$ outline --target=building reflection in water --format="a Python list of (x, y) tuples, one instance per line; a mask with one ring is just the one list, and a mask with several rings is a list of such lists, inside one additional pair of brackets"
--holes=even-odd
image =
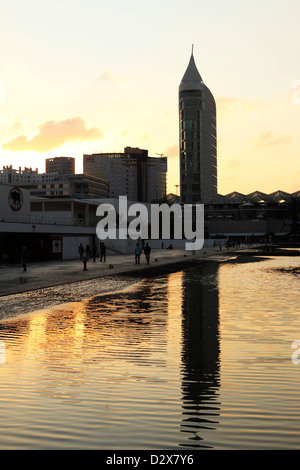
[[(79, 442), (84, 447), (86, 443), (95, 448), (106, 448), (115, 442), (124, 447), (139, 444), (141, 449), (145, 445), (179, 445), (189, 447), (209, 445), (205, 432), (215, 428), (219, 414), (218, 394), (219, 384), (218, 293), (216, 281), (217, 267), (209, 266), (142, 280), (134, 285), (118, 291), (99, 295), (86, 300), (39, 311), (0, 323), (0, 360), (1, 366), (0, 413), (18, 428), (20, 409), (15, 409), (15, 401), (20, 400), (25, 417), (34, 402), (36, 422), (31, 423), (32, 429), (44, 429), (45, 433), (37, 437), (33, 430), (32, 438), (41, 445), (48, 442), (49, 422), (53, 427), (53, 446), (61, 445), (59, 436), (71, 434), (77, 428)], [(29, 437), (27, 429), (24, 425), (24, 435), (20, 435), (19, 445), (23, 446)]]
[(210, 447), (201, 443), (204, 438), (201, 436), (205, 433), (207, 443), (207, 430), (215, 430), (220, 412), (220, 404), (217, 399), (220, 385), (219, 368), (219, 313), (218, 282), (217, 273), (218, 267), (213, 264), (185, 271), (182, 284), (182, 401), (183, 415), (181, 425), (181, 431), (188, 434), (188, 442), (181, 443), (180, 446), (197, 447)]
[[(92, 329), (97, 341), (101, 340), (101, 347), (107, 347), (109, 352), (113, 354), (112, 358), (126, 361), (136, 365), (158, 365), (164, 368), (166, 362), (165, 355), (167, 340), (166, 326), (167, 322), (167, 299), (164, 286), (153, 282), (149, 279), (145, 279), (139, 285), (126, 289), (121, 292), (111, 293), (95, 297), (86, 302), (84, 312), (86, 319), (87, 330)], [(87, 331), (90, 340), (92, 333)], [(160, 308), (156, 308), (159, 303)]]

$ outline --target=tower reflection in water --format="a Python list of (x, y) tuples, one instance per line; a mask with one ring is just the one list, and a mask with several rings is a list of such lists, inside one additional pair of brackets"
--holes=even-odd
[(124, 289), (113, 292), (109, 292), (78, 302), (38, 311), (0, 323), (0, 361), (1, 367), (0, 414), (5, 425), (0, 447), (10, 446), (24, 448), (65, 448), (67, 438), (70, 448), (101, 448), (154, 449), (184, 446), (189, 448), (211, 446), (209, 432), (217, 426), (220, 407), (218, 401), (219, 379), (218, 296), (215, 267), (208, 266), (142, 280)]
[[(215, 430), (220, 412), (220, 404), (217, 399), (220, 385), (219, 366), (219, 308), (217, 266), (212, 265), (185, 270), (182, 286), (182, 369), (181, 373), (182, 379), (182, 414), (181, 431), (188, 434), (188, 442), (181, 443), (180, 446), (197, 447), (209, 447), (209, 430)], [(204, 433), (206, 445), (202, 443)]]

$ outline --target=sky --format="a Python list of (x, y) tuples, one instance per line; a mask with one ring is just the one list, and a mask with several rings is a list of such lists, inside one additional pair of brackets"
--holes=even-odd
[(225, 194), (236, 191), (246, 194), (258, 190), (269, 194), (278, 190), (293, 192), (300, 190), (300, 27), (300, 0), (164, 0), (140, 1), (66, 0), (11, 0), (1, 5), (0, 92), (0, 166), (29, 167), (45, 172), (45, 158), (63, 156), (76, 157), (76, 172), (82, 172), (82, 155), (97, 152), (123, 152), (126, 146), (147, 149), (150, 156), (164, 155), (168, 157), (168, 192), (178, 193), (179, 175), (179, 145), (178, 88), (189, 61), (193, 43), (195, 62), (204, 82), (214, 95), (217, 107), (218, 161), (218, 193)]

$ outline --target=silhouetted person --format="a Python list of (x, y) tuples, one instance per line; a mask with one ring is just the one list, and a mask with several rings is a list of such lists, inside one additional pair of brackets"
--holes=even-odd
[(140, 264), (141, 246), (140, 248), (139, 243), (136, 244), (135, 253), (135, 264)]
[(144, 249), (144, 253), (146, 258), (147, 264), (149, 264), (150, 258), (151, 248), (147, 242), (146, 245)]
[(106, 259), (106, 247), (104, 243), (101, 243), (100, 250), (100, 262), (102, 262), (102, 259), (105, 263)]
[(82, 244), (81, 242), (78, 248), (78, 252), (80, 257), (80, 260), (82, 260), (84, 252), (84, 248)]

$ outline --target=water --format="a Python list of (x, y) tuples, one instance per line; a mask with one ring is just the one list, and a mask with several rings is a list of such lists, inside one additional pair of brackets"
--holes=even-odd
[(104, 285), (102, 280), (64, 286), (0, 299), (0, 418), (1, 432), (0, 449), (178, 449), (300, 449), (300, 418), (299, 413), (300, 367), (297, 350), (292, 348), (292, 342), (300, 340), (299, 269), (299, 258), (285, 257), (250, 263), (212, 264), (150, 279), (109, 278)]

